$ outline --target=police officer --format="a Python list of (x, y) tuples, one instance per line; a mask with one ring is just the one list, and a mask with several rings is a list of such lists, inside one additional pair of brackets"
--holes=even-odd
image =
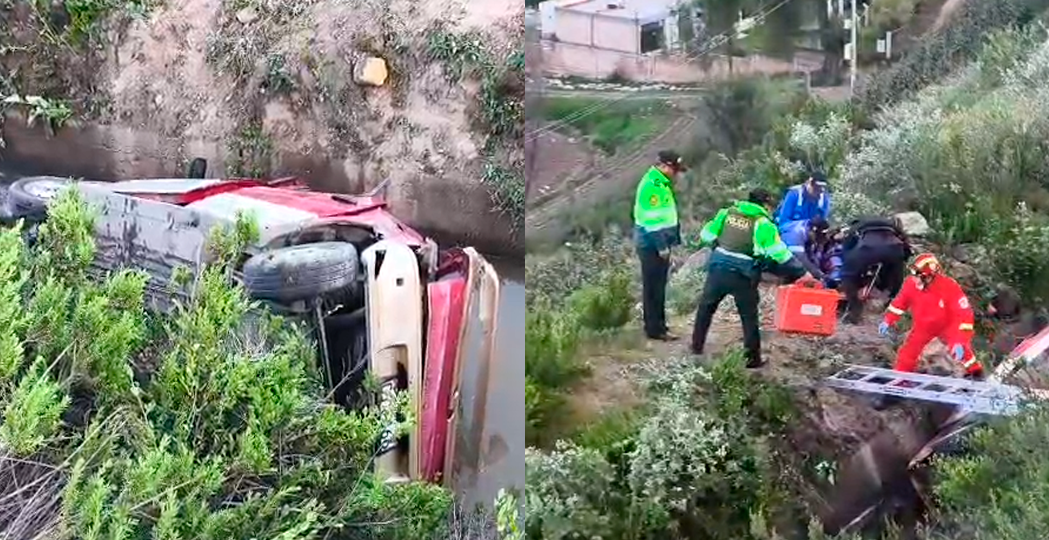
[(633, 213), (636, 249), (641, 262), (642, 284), (642, 303), (645, 334), (650, 339), (668, 341), (677, 339), (668, 329), (665, 313), (665, 293), (668, 281), (670, 253), (672, 247), (681, 243), (678, 215), (672, 183), (680, 173), (687, 170), (680, 155), (670, 150), (658, 152), (658, 162), (645, 173), (638, 186)]
[(747, 201), (739, 201), (720, 211), (701, 231), (700, 240), (703, 245), (715, 246), (709, 260), (707, 277), (697, 310), (693, 331), (691, 347), (694, 354), (703, 354), (706, 338), (717, 307), (725, 296), (732, 295), (741, 319), (747, 367), (755, 368), (762, 365), (758, 311), (759, 303), (759, 285), (762, 271), (766, 268), (792, 281), (809, 275), (781, 239), (770, 214), (773, 207), (773, 196), (763, 188), (751, 191)]
[(842, 246), (843, 250), (841, 277), (841, 286), (846, 298), (846, 323), (857, 324), (861, 321), (863, 309), (863, 300), (858, 293), (863, 286), (863, 277), (871, 269), (881, 265), (877, 273), (875, 286), (894, 297), (898, 294), (903, 284), (906, 271), (906, 264), (911, 255), (911, 249), (905, 234), (892, 219), (872, 217), (855, 220), (848, 229)]

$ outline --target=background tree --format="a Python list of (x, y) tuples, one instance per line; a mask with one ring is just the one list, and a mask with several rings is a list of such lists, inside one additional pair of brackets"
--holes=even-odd
[[(794, 0), (786, 3), (774, 11), (770, 12), (754, 30), (760, 35), (760, 47), (762, 52), (769, 56), (791, 60), (797, 48), (797, 42), (802, 33), (801, 28), (805, 21), (805, 15), (813, 12), (812, 8), (814, 3), (819, 3), (817, 10), (823, 5), (822, 0)], [(765, 0), (761, 9), (766, 10), (775, 5)]]
[(730, 73), (733, 73), (733, 52), (735, 48), (736, 42), (734, 29), (742, 10), (752, 5), (753, 0), (696, 0), (696, 6), (702, 8), (704, 14), (706, 35), (704, 41), (708, 47), (710, 43), (706, 40), (715, 39), (724, 34), (728, 38), (718, 47), (726, 55)]

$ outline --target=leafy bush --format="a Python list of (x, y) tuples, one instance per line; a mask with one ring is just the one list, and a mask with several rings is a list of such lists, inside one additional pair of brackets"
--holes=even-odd
[[(542, 391), (537, 383), (530, 377), (526, 375), (525, 382), (525, 407), (526, 429), (526, 436), (531, 438), (531, 434), (542, 428), (545, 420), (543, 408), (546, 401)], [(535, 446), (535, 441), (530, 439), (528, 442), (529, 446)]]
[(526, 312), (525, 335), (527, 345), (525, 355), (526, 391), (526, 441), (529, 446), (543, 446), (550, 443), (556, 435), (555, 426), (563, 416), (565, 401), (563, 392), (587, 373), (587, 367), (576, 356), (580, 343), (582, 330), (577, 317), (555, 309), (546, 301), (539, 306), (528, 306)]
[(618, 269), (613, 269), (606, 272), (598, 282), (578, 290), (571, 294), (567, 301), (568, 309), (583, 328), (600, 331), (620, 328), (629, 322), (635, 302), (633, 291), (634, 287), (633, 278), (629, 273)]
[(144, 275), (120, 271), (98, 279), (87, 269), (96, 249), (91, 236), (93, 216), (75, 190), (66, 190), (55, 201), (35, 247), (25, 248), (18, 227), (0, 231), (0, 317), (7, 323), (0, 332), (0, 436), (4, 449), (0, 472), (17, 477), (32, 473), (34, 491), (9, 482), (3, 492), (6, 506), (3, 536), (23, 538), (51, 532), (78, 538), (315, 538), (320, 537), (414, 539), (445, 536), (452, 496), (440, 486), (417, 483), (390, 485), (370, 471), (377, 436), (389, 425), (401, 433), (407, 426), (404, 396), (358, 411), (347, 411), (325, 401), (315, 365), (315, 348), (302, 325), (261, 312), (229, 278), (228, 264), (257, 229), (244, 223), (213, 236), (212, 248), (219, 260), (199, 274), (194, 296), (170, 316), (150, 316), (143, 307)]
[(579, 447), (565, 442), (559, 442), (553, 452), (545, 453), (530, 449), (526, 450), (526, 466), (528, 482), (525, 498), (526, 531), (529, 537), (539, 539), (610, 538), (613, 530), (613, 515), (609, 511), (616, 505), (611, 499), (617, 495), (612, 489), (614, 470), (598, 451)]
[(940, 507), (932, 530), (926, 537), (930, 540), (945, 540), (951, 538), (971, 538), (975, 540), (1017, 540), (1043, 537), (1045, 529), (1045, 507), (1043, 501), (1049, 500), (1049, 487), (1044, 480), (1049, 471), (1049, 464), (1042, 450), (1049, 441), (1049, 411), (1043, 406), (1030, 412), (980, 428), (967, 441), (968, 453), (963, 456), (938, 458), (934, 460), (935, 493)]
[(1036, 214), (1022, 204), (1016, 210), (1012, 226), (993, 235), (987, 244), (989, 248), (986, 260), (981, 262), (993, 271), (993, 276), (997, 282), (1013, 284), (1018, 291), (1029, 305), (1044, 305), (1049, 299), (1049, 285), (1044, 277), (1049, 275), (1049, 216)]
[[(790, 394), (753, 380), (746, 372), (742, 355), (735, 353), (722, 358), (712, 371), (699, 367), (690, 359), (661, 359), (651, 365), (653, 371), (642, 375), (652, 409), (618, 411), (577, 433), (576, 444), (560, 443), (549, 452), (531, 451), (526, 459), (529, 503), (527, 513), (529, 538), (553, 537), (652, 538), (685, 537), (733, 540), (747, 537), (751, 513), (759, 510), (775, 488), (760, 435), (784, 425), (789, 417)], [(564, 507), (571, 500), (584, 510), (576, 515)], [(570, 472), (593, 475), (594, 482), (584, 482)]]
[(631, 408), (617, 408), (604, 413), (595, 421), (580, 427), (572, 438), (573, 442), (583, 447), (600, 450), (608, 457), (608, 453), (615, 453), (619, 451), (625, 446), (631, 445), (639, 432), (641, 426), (647, 415), (644, 410)]
[(600, 280), (607, 269), (636, 268), (636, 259), (632, 239), (613, 233), (605, 235), (598, 239), (583, 238), (564, 245), (554, 253), (544, 255), (538, 254), (528, 256), (526, 262), (526, 303), (531, 304), (539, 300), (548, 301), (559, 305), (575, 291)]
[(674, 272), (669, 281), (667, 291), (667, 308), (670, 312), (680, 315), (684, 315), (692, 312), (696, 309), (698, 300), (704, 286), (706, 275), (705, 269), (700, 267), (683, 267)]
[(722, 478), (712, 473), (719, 471), (730, 455), (729, 436), (723, 424), (707, 412), (692, 408), (689, 403), (678, 400), (667, 400), (657, 406), (656, 412), (642, 427), (638, 441), (638, 450), (632, 457), (630, 479), (632, 487), (642, 496), (670, 509), (683, 513), (691, 511), (697, 494), (715, 490)]
[(526, 315), (526, 376), (530, 377), (537, 385), (547, 388), (564, 388), (576, 380), (584, 371), (575, 355), (578, 349), (581, 330), (577, 318), (559, 311), (548, 305), (541, 308), (529, 309)]

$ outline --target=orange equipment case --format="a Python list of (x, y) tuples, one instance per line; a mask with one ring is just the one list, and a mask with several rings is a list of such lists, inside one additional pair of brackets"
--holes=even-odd
[(837, 305), (841, 297), (838, 292), (824, 289), (822, 283), (814, 280), (806, 280), (778, 287), (776, 298), (775, 327), (778, 332), (828, 336), (833, 335), (837, 325)]

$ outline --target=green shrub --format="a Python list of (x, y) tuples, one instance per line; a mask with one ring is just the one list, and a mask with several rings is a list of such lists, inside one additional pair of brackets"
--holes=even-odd
[(598, 419), (579, 428), (572, 438), (575, 443), (583, 447), (599, 450), (605, 453), (615, 452), (635, 439), (645, 418), (645, 414), (642, 410), (630, 408), (616, 408), (602, 414)]
[(565, 416), (567, 412), (567, 401), (564, 388), (554, 388), (543, 386), (537, 383), (530, 377), (526, 376), (525, 384), (526, 396), (525, 404), (526, 436), (525, 440), (527, 447), (546, 448), (552, 445), (560, 436), (565, 426)]
[[(525, 381), (525, 407), (526, 429), (526, 437), (530, 437), (535, 432), (543, 427), (545, 421), (543, 408), (545, 396), (539, 386), (531, 377), (526, 376)], [(534, 441), (528, 441), (528, 446), (534, 446)]]
[(633, 294), (634, 280), (630, 274), (621, 270), (610, 270), (596, 283), (575, 291), (566, 301), (571, 314), (576, 317), (583, 328), (599, 331), (620, 328), (630, 321), (635, 302)]
[(589, 368), (577, 357), (582, 331), (577, 318), (556, 310), (548, 302), (538, 306), (534, 305), (526, 307), (525, 337), (527, 345), (525, 353), (526, 395), (526, 443), (531, 446), (546, 446), (557, 437), (557, 429), (564, 420), (566, 400), (563, 393), (587, 374)]
[(555, 540), (581, 538), (610, 538), (614, 528), (609, 510), (615, 506), (612, 499), (617, 495), (611, 488), (614, 477), (613, 468), (598, 451), (578, 447), (561, 441), (552, 452), (526, 450), (526, 465), (528, 484), (525, 494), (526, 531), (529, 538)]
[(530, 254), (526, 260), (526, 302), (530, 305), (538, 301), (550, 302), (559, 306), (575, 291), (600, 280), (607, 269), (635, 269), (637, 260), (632, 239), (615, 233), (603, 235), (600, 239), (583, 238), (564, 245), (555, 252), (548, 254)]
[(719, 417), (743, 421), (746, 426), (759, 433), (763, 433), (786, 426), (796, 413), (792, 395), (789, 389), (769, 381), (751, 377), (745, 367), (746, 362), (741, 350), (732, 350), (720, 357), (710, 370), (710, 380), (706, 387), (714, 390), (708, 394), (712, 405)]
[(666, 511), (651, 501), (636, 497), (623, 488), (621, 473), (597, 450), (585, 448), (566, 442), (559, 442), (554, 450), (547, 452), (526, 450), (526, 465), (528, 486), (525, 493), (526, 537), (533, 540), (594, 538), (651, 539), (670, 538)]
[[(642, 377), (650, 407), (638, 410), (617, 410), (576, 432), (575, 444), (561, 443), (548, 452), (532, 451), (527, 459), (528, 497), (533, 497), (527, 511), (530, 538), (549, 537), (574, 538), (586, 532), (596, 538), (659, 538), (684, 537), (732, 540), (748, 537), (751, 514), (759, 510), (774, 490), (771, 466), (761, 437), (785, 423), (791, 395), (753, 380), (743, 366), (741, 353), (726, 356), (712, 372), (696, 365), (693, 359), (658, 359)], [(584, 510), (578, 514), (568, 513), (568, 501)], [(595, 482), (580, 482), (576, 474), (593, 475)]]
[(977, 540), (1021, 540), (1043, 537), (1045, 528), (1045, 501), (1049, 499), (1049, 485), (1043, 480), (1049, 472), (1049, 461), (1042, 450), (1049, 441), (1049, 413), (1044, 406), (1012, 418), (992, 422), (967, 439), (968, 452), (964, 456), (935, 458), (934, 463), (935, 493), (939, 508), (927, 539), (934, 540), (965, 537)]
[(576, 356), (578, 350), (581, 330), (577, 318), (558, 311), (547, 305), (527, 310), (526, 316), (526, 376), (530, 377), (539, 387), (558, 389), (566, 387), (576, 381), (586, 371)]
[(3, 423), (0, 427), (0, 438), (6, 447), (18, 455), (27, 456), (33, 455), (46, 443), (51, 441), (58, 433), (62, 416), (70, 404), (70, 398), (48, 372), (43, 358), (38, 358), (33, 364), (9, 397), (3, 413)]
[(1023, 205), (1016, 209), (1012, 219), (1004, 220), (1010, 226), (993, 235), (987, 243), (989, 247), (986, 260), (980, 261), (982, 267), (990, 269), (998, 282), (1011, 284), (1021, 295), (1029, 306), (1043, 305), (1049, 301), (1049, 283), (1045, 280), (1049, 272), (1049, 216), (1036, 214)]
[[(235, 228), (213, 235), (211, 245), (218, 262), (201, 271), (193, 297), (169, 316), (147, 315), (143, 301), (144, 276), (123, 270), (99, 277), (87, 272), (95, 250), (91, 234), (94, 213), (72, 189), (57, 197), (36, 246), (26, 249), (17, 227), (0, 232), (0, 275), (8, 279), (0, 289), (0, 318), (9, 323), (0, 334), (0, 437), (6, 452), (0, 466), (4, 475), (22, 475), (26, 466), (48, 471), (35, 482), (49, 498), (21, 509), (31, 521), (5, 521), (2, 535), (21, 538), (56, 530), (74, 538), (272, 538), (301, 539), (322, 537), (412, 539), (444, 537), (452, 504), (450, 492), (435, 484), (389, 485), (371, 471), (375, 443), (386, 426), (400, 434), (411, 425), (405, 394), (360, 411), (347, 411), (325, 401), (315, 364), (316, 350), (303, 326), (262, 312), (231, 279), (229, 265), (257, 229), (241, 218)], [(23, 488), (11, 481), (0, 492), (14, 501)], [(34, 524), (30, 533), (15, 527)]]
[(672, 314), (683, 315), (694, 312), (705, 283), (706, 275), (705, 269), (701, 267), (693, 267), (680, 269), (672, 275), (669, 281), (667, 291), (667, 308)]

